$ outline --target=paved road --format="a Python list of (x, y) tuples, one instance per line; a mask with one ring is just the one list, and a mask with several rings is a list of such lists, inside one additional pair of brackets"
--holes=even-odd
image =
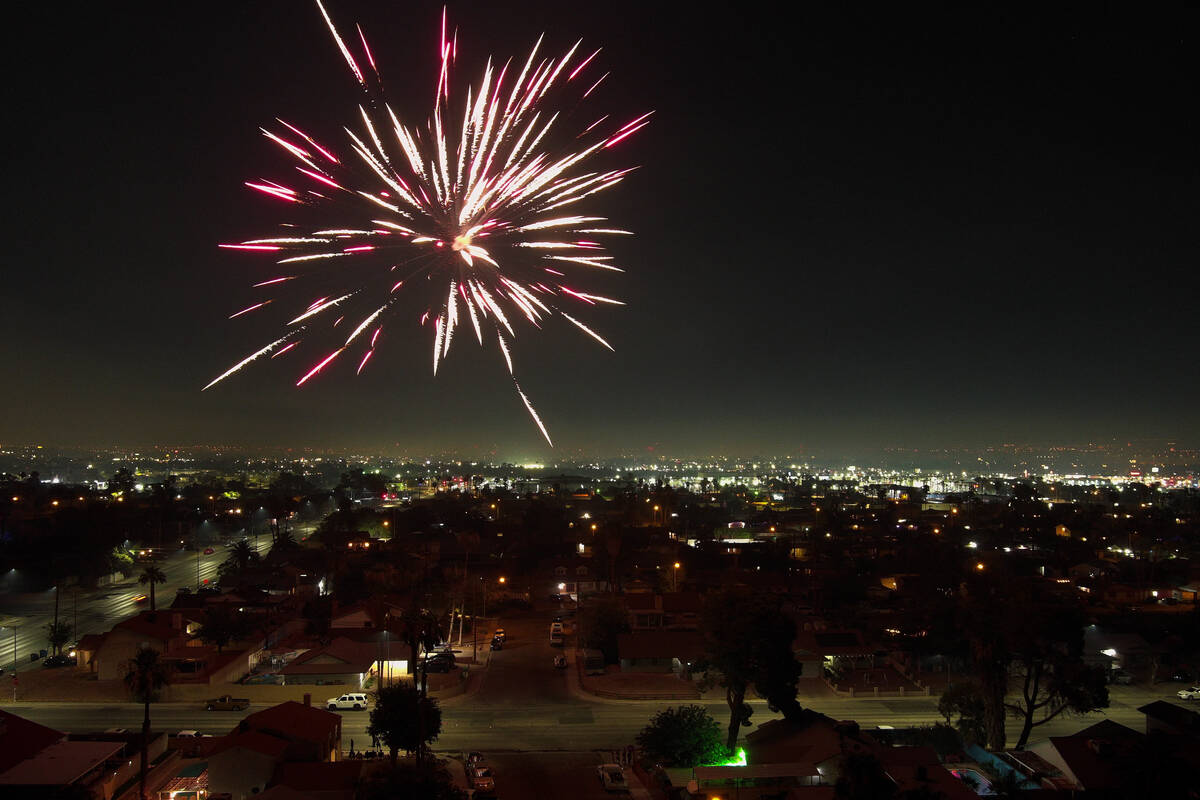
[[(18, 594), (0, 593), (0, 664), (8, 674), (15, 659), (18, 670), (41, 669), (41, 662), (30, 662), (29, 654), (49, 647), (46, 637), (46, 627), (53, 619), (55, 589), (35, 594)], [(136, 576), (92, 590), (63, 589), (59, 602), (59, 619), (75, 627), (75, 639), (91, 633), (103, 633), (141, 609), (149, 608), (148, 603), (136, 603), (135, 598), (148, 592), (148, 588), (138, 583)], [(183, 550), (174, 551), (156, 563), (168, 579), (155, 587), (156, 599), (161, 606), (169, 605), (180, 587), (195, 588), (206, 580), (215, 581), (219, 565), (228, 557), (224, 545), (216, 545), (211, 555)], [(260, 535), (257, 543), (259, 554), (266, 555), (271, 548), (270, 535)]]
[[(503, 651), (491, 653), (492, 661), (478, 694), (450, 699), (443, 705), (443, 731), (434, 748), (443, 751), (483, 751), (492, 755), (555, 751), (567, 754), (593, 754), (579, 763), (600, 763), (598, 752), (627, 745), (655, 712), (672, 703), (663, 701), (627, 702), (586, 699), (569, 693), (564, 672), (553, 668), (546, 611), (535, 618), (503, 620), (509, 639)], [(835, 718), (857, 720), (863, 727), (923, 725), (940, 721), (935, 698), (854, 699), (801, 697), (801, 702)], [(5, 709), (58, 729), (77, 732), (140, 725), (141, 708), (135, 704), (93, 705), (63, 703), (5, 705)], [(1033, 742), (1073, 732), (1105, 717), (1138, 730), (1145, 730), (1144, 716), (1135, 709), (1154, 700), (1174, 701), (1178, 684), (1161, 684), (1153, 688), (1111, 686), (1111, 708), (1082, 719), (1061, 718), (1034, 730)], [(155, 727), (162, 730), (197, 729), (204, 733), (223, 734), (235, 726), (242, 714), (205, 711), (199, 704), (160, 704), (151, 708)], [(343, 716), (343, 745), (348, 748), (351, 737), (357, 749), (365, 749), (371, 741), (366, 734), (367, 713), (347, 711)], [(757, 725), (775, 717), (761, 701), (755, 701), (753, 720)], [(729, 714), (723, 702), (701, 701), (722, 724)], [(1010, 721), (1009, 742), (1016, 742), (1020, 726)], [(525, 774), (523, 760), (511, 772)], [(575, 764), (578, 758), (564, 755), (565, 763)], [(247, 714), (268, 707), (255, 704)], [(1200, 703), (1180, 704), (1200, 710)], [(317, 693), (314, 699), (318, 703), (326, 698)]]

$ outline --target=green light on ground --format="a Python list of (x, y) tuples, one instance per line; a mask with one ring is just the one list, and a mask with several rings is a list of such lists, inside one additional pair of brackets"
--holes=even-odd
[(747, 766), (747, 759), (745, 749), (739, 747), (734, 752), (733, 756), (727, 760), (714, 765), (713, 766)]

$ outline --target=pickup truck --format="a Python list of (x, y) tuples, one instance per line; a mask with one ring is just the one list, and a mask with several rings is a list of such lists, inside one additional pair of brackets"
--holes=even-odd
[(232, 710), (239, 711), (248, 708), (250, 704), (250, 700), (246, 698), (236, 698), (226, 695), (218, 698), (212, 699), (206, 701), (206, 708), (208, 711), (221, 710)]

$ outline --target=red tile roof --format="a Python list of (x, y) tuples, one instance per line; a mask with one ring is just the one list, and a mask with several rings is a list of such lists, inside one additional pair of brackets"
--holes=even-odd
[(170, 624), (170, 615), (163, 612), (145, 612), (132, 618), (123, 621), (114, 625), (113, 630), (125, 630), (152, 639), (165, 642), (185, 636), (183, 632)]
[(340, 731), (341, 718), (338, 714), (293, 701), (288, 701), (248, 716), (240, 724), (250, 730), (264, 731), (293, 740), (310, 742), (323, 745), (336, 733)]
[[(308, 651), (295, 659), (280, 671), (285, 675), (306, 674), (357, 674), (367, 672), (378, 656), (378, 648), (374, 642), (359, 642), (343, 637), (339, 637), (326, 646)], [(322, 659), (317, 663), (311, 663), (317, 659)]]
[(1090, 791), (1101, 791), (1118, 786), (1121, 766), (1131, 756), (1136, 756), (1144, 745), (1145, 736), (1137, 731), (1110, 720), (1103, 720), (1070, 736), (1060, 737), (1050, 737), (1050, 742), (1084, 790)]
[(0, 774), (6, 771), (18, 763), (32, 757), (41, 750), (55, 743), (66, 740), (66, 734), (5, 711), (0, 710)]
[(281, 759), (287, 750), (289, 742), (279, 737), (255, 730), (236, 732), (225, 737), (222, 744), (214, 748), (213, 755), (235, 747), (254, 751), (268, 756), (275, 759)]

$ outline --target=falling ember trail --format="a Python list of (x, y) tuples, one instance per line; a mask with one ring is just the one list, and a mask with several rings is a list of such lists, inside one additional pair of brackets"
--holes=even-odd
[[(515, 377), (512, 343), (521, 325), (541, 329), (551, 317), (561, 317), (610, 351), (613, 346), (576, 314), (622, 303), (590, 285), (609, 273), (623, 271), (606, 252), (605, 237), (630, 233), (584, 210), (588, 198), (618, 185), (632, 170), (607, 163), (610, 152), (648, 124), (653, 112), (621, 118), (590, 113), (579, 128), (566, 129), (572, 110), (600, 88), (609, 73), (595, 66), (602, 49), (574, 44), (561, 56), (544, 55), (540, 37), (525, 59), (489, 61), (475, 84), (457, 85), (457, 33), (442, 10), (432, 111), (428, 121), (406, 122), (384, 97), (377, 59), (361, 26), (345, 38), (325, 2), (315, 0), (318, 12), (355, 81), (358, 108), (341, 148), (324, 146), (295, 125), (276, 118), (279, 127), (260, 132), (293, 166), (278, 181), (259, 176), (244, 182), (248, 188), (318, 222), (311, 227), (292, 220), (268, 237), (218, 245), (223, 249), (273, 260), (272, 277), (259, 277), (252, 288), (293, 293), (269, 299), (256, 297), (230, 318), (289, 307), (282, 319), (293, 330), (247, 357), (206, 385), (206, 390), (266, 354), (275, 359), (346, 320), (355, 327), (343, 344), (325, 355), (295, 383), (301, 387), (352, 346), (357, 354), (356, 375), (373, 363), (382, 329), (417, 316), (432, 338), (434, 375), (450, 353), (457, 328), (466, 322), (481, 346), (492, 330), (515, 388), (541, 435), (553, 446), (547, 428)], [(411, 317), (400, 299), (414, 294), (420, 303)]]

